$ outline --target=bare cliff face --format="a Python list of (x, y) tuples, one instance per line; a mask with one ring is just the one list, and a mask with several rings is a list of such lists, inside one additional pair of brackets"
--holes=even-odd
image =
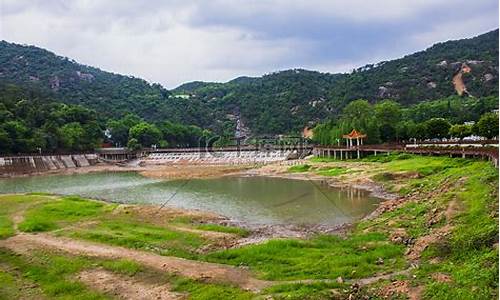
[(467, 89), (463, 80), (463, 75), (469, 73), (473, 70), (465, 63), (463, 63), (460, 69), (453, 77), (452, 82), (454, 86), (455, 90), (459, 96), (468, 95), (470, 95)]

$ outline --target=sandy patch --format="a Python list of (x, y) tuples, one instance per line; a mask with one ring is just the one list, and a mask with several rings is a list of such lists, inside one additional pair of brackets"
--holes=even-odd
[(187, 297), (182, 294), (170, 291), (168, 284), (155, 284), (143, 282), (135, 279), (131, 277), (121, 276), (105, 270), (99, 269), (87, 270), (78, 274), (77, 279), (91, 288), (120, 299), (148, 300), (152, 299), (163, 300), (171, 300), (184, 299)]

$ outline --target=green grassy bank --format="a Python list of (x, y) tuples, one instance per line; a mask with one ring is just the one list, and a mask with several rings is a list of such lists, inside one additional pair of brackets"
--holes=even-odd
[[(344, 299), (350, 295), (356, 299), (365, 297), (403, 299), (414, 293), (423, 299), (498, 299), (498, 172), (489, 162), (442, 157), (430, 157), (395, 154), (373, 157), (351, 162), (312, 160), (306, 166), (294, 166), (288, 172), (312, 174), (347, 182), (356, 178), (367, 178), (402, 196), (399, 200), (385, 202), (376, 217), (358, 222), (346, 236), (319, 235), (306, 239), (280, 239), (258, 244), (226, 249), (224, 242), (229, 238), (236, 240), (250, 233), (242, 229), (203, 222), (193, 216), (173, 216), (152, 217), (133, 209), (124, 209), (118, 205), (72, 197), (59, 197), (41, 194), (0, 196), (0, 238), (5, 239), (16, 234), (15, 224), (20, 232), (45, 232), (55, 235), (152, 252), (161, 255), (182, 257), (188, 259), (221, 263), (249, 269), (256, 278), (279, 282), (257, 294), (223, 284), (211, 284), (168, 274), (154, 274), (133, 262), (114, 262), (53, 252), (44, 249), (41, 255), (19, 255), (0, 247), (0, 299), (13, 299), (12, 295), (24, 296), (15, 287), (26, 285), (36, 285), (30, 292), (50, 298), (70, 298), (77, 294), (83, 299), (96, 299), (109, 296), (82, 285), (70, 275), (83, 269), (99, 267), (130, 276), (158, 276), (192, 299), (213, 299), (214, 295), (228, 299), (272, 298), (277, 299)], [(350, 286), (355, 281), (400, 271), (391, 278), (363, 285), (359, 288)], [(205, 232), (216, 232), (215, 236)]]

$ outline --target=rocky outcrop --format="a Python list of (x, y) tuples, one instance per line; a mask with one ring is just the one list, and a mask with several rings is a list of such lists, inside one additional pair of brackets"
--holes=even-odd
[(452, 81), (455, 89), (458, 95), (460, 96), (464, 95), (469, 96), (469, 92), (468, 92), (463, 80), (463, 74), (471, 73), (471, 69), (467, 64), (463, 63), (460, 69), (453, 77)]

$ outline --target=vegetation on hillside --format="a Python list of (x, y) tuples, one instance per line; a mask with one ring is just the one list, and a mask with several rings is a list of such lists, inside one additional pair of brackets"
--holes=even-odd
[(16, 84), (25, 87), (35, 87), (44, 92), (50, 93), (52, 98), (60, 102), (82, 105), (95, 111), (105, 119), (120, 119), (129, 113), (136, 114), (147, 122), (160, 123), (166, 121), (207, 128), (220, 135), (234, 135), (236, 116), (240, 116), (244, 126), (254, 134), (277, 134), (296, 133), (305, 126), (322, 121), (326, 118), (335, 119), (349, 102), (358, 99), (367, 99), (371, 104), (384, 99), (392, 99), (404, 107), (429, 100), (441, 99), (456, 94), (451, 79), (464, 63), (471, 68), (471, 72), (463, 75), (469, 94), (475, 97), (495, 95), (498, 91), (498, 29), (474, 38), (436, 44), (428, 49), (399, 59), (362, 67), (349, 74), (332, 74), (296, 69), (273, 73), (258, 78), (240, 77), (225, 83), (194, 82), (185, 84), (171, 91), (166, 90), (157, 84), (150, 84), (140, 79), (105, 72), (98, 69), (82, 65), (37, 47), (0, 42), (0, 82)]

